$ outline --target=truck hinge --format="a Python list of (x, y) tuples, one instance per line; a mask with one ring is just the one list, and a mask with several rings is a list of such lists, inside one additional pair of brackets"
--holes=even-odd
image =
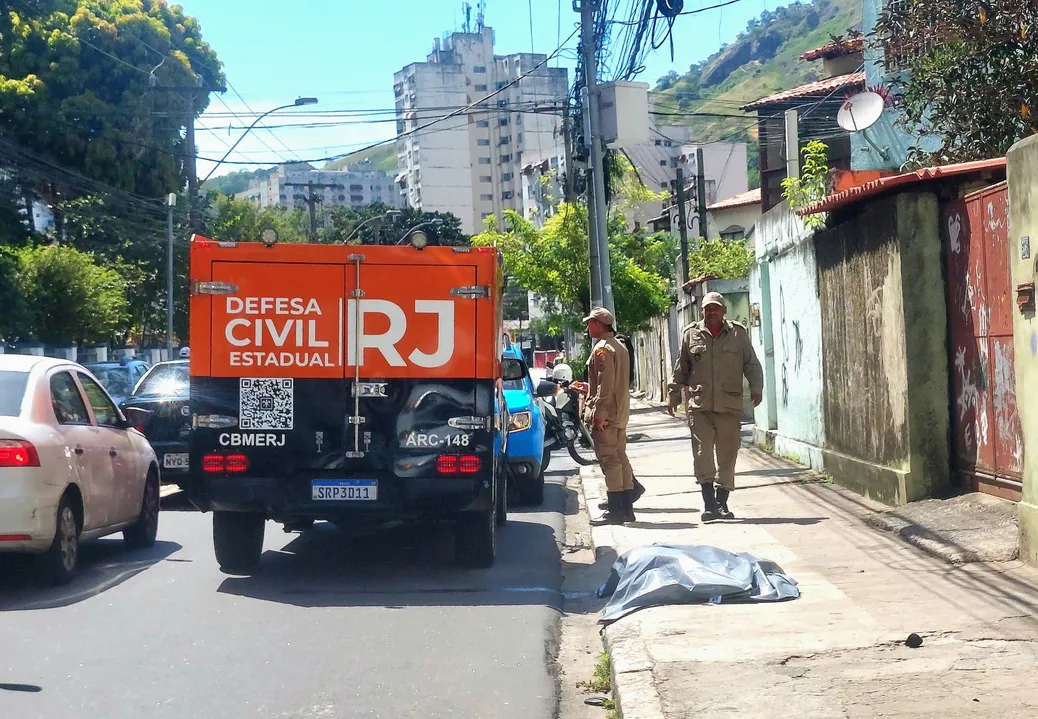
[(489, 298), (491, 295), (489, 286), (463, 286), (451, 288), (450, 294), (455, 297), (471, 299), (482, 298)]
[(232, 283), (216, 281), (200, 281), (196, 280), (192, 286), (192, 295), (235, 295), (238, 291), (238, 286)]
[(493, 418), (480, 416), (463, 416), (461, 417), (453, 417), (448, 419), (448, 425), (453, 428), (457, 429), (478, 430), (488, 430), (493, 429)]

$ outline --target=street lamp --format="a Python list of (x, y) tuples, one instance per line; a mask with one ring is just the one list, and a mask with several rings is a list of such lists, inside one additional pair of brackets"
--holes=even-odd
[(371, 222), (388, 218), (394, 220), (400, 216), (401, 212), (398, 210), (390, 210), (381, 215), (374, 216), (362, 222), (354, 228), (351, 232), (342, 242), (343, 244), (347, 244), (359, 231), (364, 226)]
[(209, 179), (218, 167), (225, 161), (238, 145), (249, 133), (258, 124), (266, 117), (271, 114), (280, 110), (294, 107), (317, 104), (319, 100), (315, 97), (299, 97), (292, 103), (276, 107), (258, 116), (254, 122), (246, 129), (225, 154), (214, 166), (206, 176), (199, 184), (202, 184)]
[(432, 220), (420, 223), (409, 229), (396, 244), (401, 245), (414, 233), (410, 243), (417, 249), (424, 249), (428, 242), (428, 238), (426, 234), (419, 229), (426, 226), (442, 226), (445, 221), (441, 218), (436, 218)]

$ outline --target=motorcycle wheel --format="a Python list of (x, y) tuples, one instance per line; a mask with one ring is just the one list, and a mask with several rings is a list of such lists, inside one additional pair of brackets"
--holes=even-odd
[(586, 427), (580, 422), (579, 429), (579, 436), (567, 445), (567, 449), (572, 459), (579, 464), (583, 466), (588, 466), (596, 463), (597, 459), (594, 453), (592, 438)]

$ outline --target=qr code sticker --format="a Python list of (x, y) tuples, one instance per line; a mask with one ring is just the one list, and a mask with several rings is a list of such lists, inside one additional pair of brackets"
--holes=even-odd
[(240, 378), (240, 391), (239, 427), (244, 430), (292, 430), (294, 425), (294, 387), (292, 379), (261, 378)]

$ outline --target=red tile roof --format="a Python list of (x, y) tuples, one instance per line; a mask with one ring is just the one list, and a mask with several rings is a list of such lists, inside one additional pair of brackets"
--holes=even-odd
[(857, 72), (844, 75), (837, 76), (807, 84), (764, 97), (741, 107), (745, 111), (749, 111), (779, 103), (785, 103), (799, 99), (828, 95), (846, 87), (865, 86), (865, 72)]
[(811, 61), (821, 59), (832, 59), (838, 57), (863, 51), (864, 47), (864, 37), (859, 37), (844, 40), (840, 42), (831, 41), (820, 47), (806, 52), (799, 58), (804, 61)]
[(994, 159), (946, 165), (937, 167), (925, 168), (909, 173), (880, 178), (842, 191), (797, 210), (796, 214), (802, 216), (831, 211), (879, 194), (894, 187), (929, 180), (990, 170), (997, 170), (1006, 168), (1006, 158), (996, 158)]
[(708, 206), (707, 211), (719, 210), (756, 204), (760, 204), (761, 200), (761, 190), (758, 188), (742, 193), (738, 194)]

